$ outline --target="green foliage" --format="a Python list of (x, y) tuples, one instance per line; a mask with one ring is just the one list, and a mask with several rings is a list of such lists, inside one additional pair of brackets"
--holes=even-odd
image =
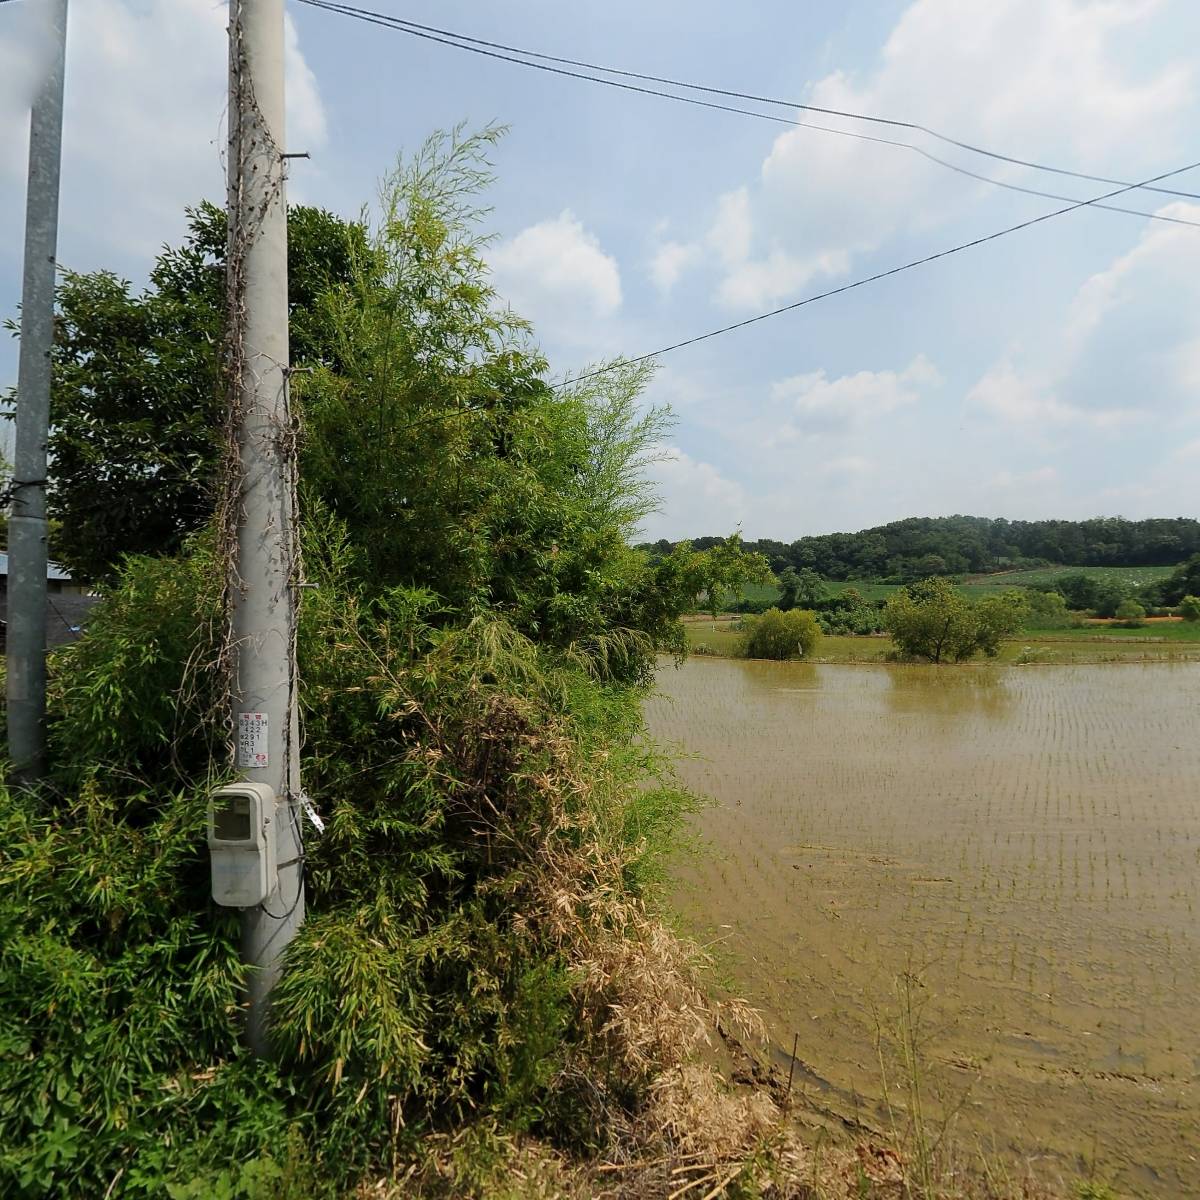
[(1101, 1181), (1092, 1180), (1080, 1181), (1076, 1184), (1076, 1194), (1077, 1200), (1118, 1200), (1118, 1195), (1109, 1184)]
[(197, 790), (137, 790), (118, 797), (90, 785), (52, 806), (27, 794), (0, 792), (0, 830), (7, 848), (0, 870), (0, 1188), (7, 1196), (99, 1196), (121, 1171), (120, 1195), (157, 1195), (163, 1179), (207, 1169), (215, 1144), (220, 1161), (243, 1157), (286, 1135), (285, 1112), (271, 1068), (236, 1055), (238, 966), (236, 921), (210, 905), (203, 849), (204, 794)]
[(741, 651), (745, 657), (784, 660), (800, 655), (810, 657), (820, 635), (820, 629), (815, 614), (810, 611), (795, 609), (784, 612), (772, 607), (760, 616), (747, 618)]
[(1072, 619), (1063, 595), (1056, 591), (1044, 591), (1034, 588), (1025, 588), (1024, 595), (1030, 612), (1025, 627), (1038, 630), (1067, 628), (1071, 625)]
[[(676, 1001), (688, 992), (683, 953), (646, 915), (690, 797), (677, 788), (643, 738), (639, 702), (658, 649), (684, 651), (679, 616), (696, 600), (770, 575), (736, 537), (651, 557), (626, 544), (653, 501), (643, 475), (666, 418), (638, 407), (646, 372), (630, 366), (555, 392), (518, 319), (494, 306), (471, 222), (491, 136), (436, 140), (386, 183), (384, 227), (325, 256), (337, 229), (318, 220), (303, 277), (338, 274), (293, 298), (315, 367), (305, 392), (305, 597), (298, 634), (305, 785), (327, 817), (326, 834), (305, 844), (309, 918), (291, 946), (273, 1009), (274, 1068), (237, 1053), (240, 983), (234, 918), (210, 902), (203, 803), (228, 762), (220, 582), (209, 533), (185, 536), (180, 507), (150, 556), (124, 555), (150, 527), (132, 509), (121, 534), (93, 525), (79, 560), (113, 537), (112, 584), (83, 639), (54, 656), (48, 733), (55, 770), (43, 796), (0, 794), (0, 1194), (72, 1196), (326, 1196), (417, 1151), (422, 1135), (467, 1120), (593, 1149), (631, 1117), (650, 1080), (698, 1021)], [(99, 314), (75, 381), (115, 405), (104, 434), (67, 425), (82, 457), (163, 433), (163, 456), (193, 435), (203, 441), (208, 340), (180, 349), (168, 297), (200, 324), (220, 276), (203, 217), (188, 248), (161, 261), (153, 295), (133, 302), (115, 282), (89, 276), (75, 314)], [(153, 362), (184, 354), (162, 380), (161, 413), (139, 432), (127, 417), (153, 379)], [(168, 391), (189, 411), (183, 432), (161, 423), (175, 417)]]
[(1179, 603), (1178, 608), (1179, 615), (1187, 622), (1195, 622), (1200, 621), (1200, 596), (1192, 595), (1185, 595)]
[[(50, 449), (54, 465), (49, 484), (49, 509), (57, 524), (53, 551), (78, 579), (109, 580), (122, 555), (132, 553), (170, 554), (209, 518), (223, 408), (219, 372), (223, 328), (225, 217), (215, 206), (204, 204), (188, 213), (188, 235), (180, 247), (163, 249), (150, 275), (150, 287), (137, 296), (127, 283), (106, 270), (88, 274), (63, 271), (58, 288)], [(363, 230), (318, 209), (298, 207), (289, 212), (289, 291), (292, 362), (337, 365), (316, 310), (316, 297), (347, 274), (352, 257), (363, 257)]]
[(1144, 607), (1133, 599), (1126, 599), (1117, 606), (1114, 614), (1120, 623), (1126, 627), (1135, 628), (1145, 624), (1146, 611)]
[(1054, 589), (1062, 594), (1069, 608), (1078, 611), (1090, 611), (1098, 617), (1110, 617), (1114, 615), (1121, 602), (1128, 597), (1130, 588), (1119, 580), (1099, 577), (1090, 572), (1075, 572), (1058, 577), (1053, 584)]
[[(1158, 518), (1131, 522), (1119, 517), (1072, 521), (1060, 520), (1022, 521), (964, 516), (932, 518), (909, 518), (856, 532), (804, 537), (789, 544), (767, 539), (749, 543), (748, 548), (765, 555), (774, 571), (812, 569), (827, 579), (852, 579), (904, 583), (935, 575), (1008, 572), (1052, 564), (1103, 567), (1171, 567), (1189, 556), (1200, 556), (1200, 521), (1193, 518)], [(698, 538), (701, 549), (710, 539)], [(1187, 590), (1200, 591), (1200, 584)]]
[(812, 610), (818, 608), (828, 595), (823, 578), (813, 570), (806, 568), (798, 572), (793, 567), (788, 567), (779, 575), (780, 593), (778, 606), (783, 612), (798, 607)]
[(1008, 589), (998, 595), (984, 597), (973, 604), (973, 613), (977, 626), (976, 647), (989, 657), (995, 657), (1003, 640), (1016, 634), (1027, 621), (1030, 611), (1025, 593), (1018, 589)]
[[(578, 1096), (563, 1083), (585, 1069), (606, 1017), (581, 996), (580, 960), (623, 929), (621, 914), (653, 885), (688, 798), (667, 782), (641, 738), (636, 693), (602, 684), (561, 653), (539, 648), (500, 619), (485, 614), (446, 626), (431, 593), (401, 588), (370, 597), (354, 574), (358, 554), (337, 522), (314, 514), (306, 542), (311, 591), (300, 629), (307, 786), (326, 813), (327, 833), (308, 843), (309, 918), (292, 948), (274, 1012), (280, 1072), (238, 1056), (236, 920), (210, 903), (203, 827), (207, 764), (224, 737), (220, 714), (196, 688), (193, 670), (215, 654), (213, 564), (204, 540), (181, 559), (131, 559), (86, 638), (57, 657), (51, 728), (62, 798), (51, 803), (0, 792), (0, 819), (6, 847), (0, 878), (0, 1192), (17, 1195), (100, 1195), (119, 1172), (114, 1197), (158, 1194), (263, 1197), (348, 1181), (430, 1126), (491, 1114), (508, 1128), (579, 1137)], [(276, 1158), (290, 1132), (296, 1153)], [(179, 739), (184, 716), (196, 732)]]
[(490, 179), (486, 156), (499, 131), (491, 129), (470, 137), (435, 137), (384, 181), (381, 219), (348, 281), (325, 291), (318, 310), (337, 352), (337, 368), (319, 368), (296, 384), (307, 427), (302, 450), (303, 491), (347, 523), (362, 551), (356, 569), (373, 592), (397, 585), (433, 588), (450, 611), (501, 613), (517, 630), (585, 658), (606, 677), (645, 681), (657, 650), (683, 651), (677, 618), (703, 590), (711, 594), (769, 574), (764, 562), (742, 552), (738, 538), (699, 552), (684, 543), (662, 558), (631, 549), (628, 541), (655, 503), (645, 475), (670, 420), (666, 412), (639, 406), (651, 367), (615, 364), (591, 379), (554, 390), (545, 380), (546, 363), (530, 342), (527, 324), (498, 303), (483, 262), (487, 239), (477, 231), (478, 193)]
[(879, 605), (871, 602), (854, 586), (847, 586), (840, 592), (823, 600), (817, 615), (823, 632), (833, 635), (868, 635), (882, 630), (882, 612)]
[(884, 624), (902, 654), (936, 663), (948, 660), (963, 661), (981, 650), (990, 657), (997, 653), (1002, 640), (1018, 630), (1028, 614), (1028, 606), (1021, 592), (1014, 590), (973, 603), (959, 593), (949, 579), (933, 578), (901, 588), (888, 600), (884, 610)]
[(1153, 591), (1152, 600), (1167, 606), (1178, 604), (1188, 595), (1200, 595), (1200, 553), (1196, 553), (1180, 565), (1167, 579), (1162, 581)]

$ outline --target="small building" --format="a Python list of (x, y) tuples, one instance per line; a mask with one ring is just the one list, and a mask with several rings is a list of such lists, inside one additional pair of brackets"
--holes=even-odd
[[(56, 563), (50, 561), (47, 568), (47, 644), (52, 648), (74, 641), (79, 635), (90, 611), (97, 599), (87, 586), (75, 582), (66, 570)], [(7, 630), (7, 615), (9, 560), (7, 552), (0, 551), (0, 646), (4, 643)]]

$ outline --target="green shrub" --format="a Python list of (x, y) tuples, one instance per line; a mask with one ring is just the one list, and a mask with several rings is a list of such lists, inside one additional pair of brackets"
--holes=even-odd
[(1146, 609), (1134, 599), (1125, 599), (1116, 607), (1114, 615), (1120, 625), (1130, 628), (1141, 627), (1145, 623)]
[[(351, 547), (331, 520), (310, 533), (306, 564), (311, 581), (300, 630), (306, 785), (328, 820), (325, 835), (306, 844), (309, 917), (292, 946), (274, 1007), (275, 1067), (240, 1053), (237, 918), (211, 904), (203, 819), (211, 762), (223, 758), (223, 712), (200, 683), (218, 648), (212, 559), (203, 542), (181, 560), (131, 560), (85, 638), (56, 657), (49, 733), (59, 770), (46, 796), (0, 792), (0, 1190), (13, 1196), (287, 1195), (331, 1195), (449, 1122), (492, 1120), (509, 1130), (533, 1130), (565, 1146), (602, 1142), (608, 1114), (632, 1105), (665, 1051), (629, 1048), (629, 1031), (608, 1028), (613, 1004), (636, 1011), (628, 965), (655, 946), (644, 904), (688, 797), (672, 786), (642, 741), (637, 692), (600, 682), (569, 657), (546, 652), (492, 616), (441, 625), (433, 594), (400, 588), (370, 599), (351, 582)], [(645, 965), (646, 977), (683, 970), (682, 960)]]
[(1180, 602), (1178, 608), (1179, 615), (1186, 621), (1191, 622), (1200, 621), (1200, 597), (1192, 595), (1186, 595)]
[(1045, 591), (1034, 588), (1026, 588), (1024, 592), (1029, 609), (1029, 615), (1026, 621), (1026, 627), (1035, 630), (1068, 628), (1073, 621), (1065, 597), (1057, 591)]
[(799, 655), (810, 656), (820, 636), (820, 628), (815, 613), (795, 608), (784, 613), (777, 608), (770, 608), (760, 616), (747, 619), (740, 652), (746, 657), (785, 660)]

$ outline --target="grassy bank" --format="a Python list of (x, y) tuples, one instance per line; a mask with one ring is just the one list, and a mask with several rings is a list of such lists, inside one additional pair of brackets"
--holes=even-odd
[[(998, 661), (1014, 663), (1048, 663), (1185, 660), (1200, 661), (1200, 623), (1163, 622), (1132, 629), (1100, 624), (1046, 632), (1028, 632), (1002, 646)], [(828, 663), (886, 662), (894, 647), (890, 636), (829, 636), (820, 638), (813, 660)], [(736, 655), (739, 638), (734, 616), (691, 618), (685, 624), (689, 646), (695, 653), (726, 657)]]

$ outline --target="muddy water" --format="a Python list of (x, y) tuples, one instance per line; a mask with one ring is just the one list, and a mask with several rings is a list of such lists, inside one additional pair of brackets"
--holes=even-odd
[[(693, 659), (679, 669), (664, 667), (646, 715), (655, 736), (680, 748), (682, 777), (716, 802), (696, 819), (712, 853), (679, 868), (678, 904), (699, 935), (716, 943), (737, 988), (764, 1010), (777, 1056), (789, 1060), (795, 1032), (811, 1104), (878, 1128), (905, 1126), (911, 1080), (918, 1079), (932, 1137), (950, 1120), (958, 1143), (1065, 1178), (1092, 1171), (1132, 1196), (1200, 1197), (1200, 668), (1193, 664), (953, 668), (833, 666)], [(920, 1071), (903, 1068), (904, 1044), (918, 1046)]]

